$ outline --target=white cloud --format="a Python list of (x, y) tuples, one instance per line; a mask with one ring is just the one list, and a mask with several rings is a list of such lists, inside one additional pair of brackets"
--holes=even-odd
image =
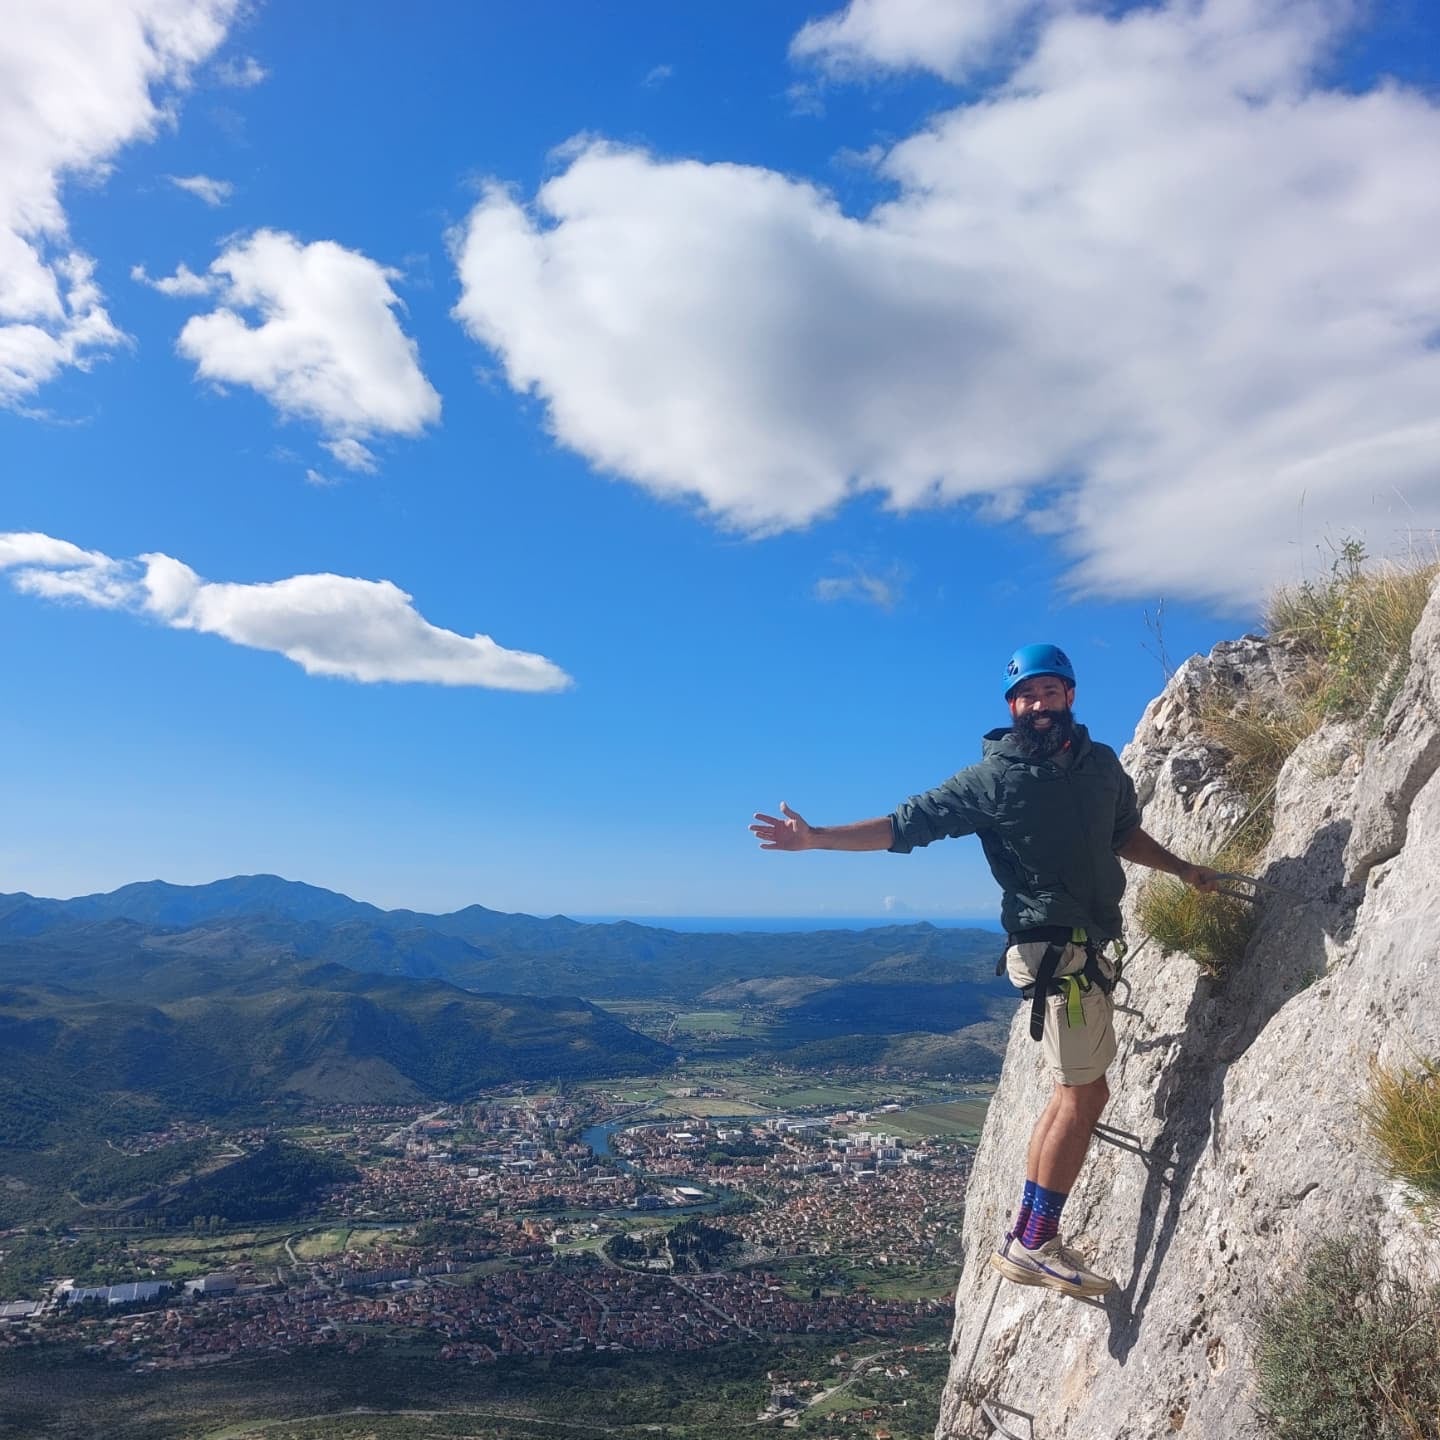
[[(216, 311), (189, 319), (180, 333), (177, 350), (196, 363), (198, 376), (215, 382), (247, 385), (266, 397), (285, 417), (309, 420), (320, 426), (332, 455), (352, 468), (373, 468), (374, 460), (363, 442), (378, 434), (416, 435), (440, 418), (441, 400), (420, 369), (417, 346), (402, 330), (394, 313), (401, 303), (390, 283), (399, 273), (330, 240), (304, 244), (286, 233), (261, 230), (227, 248), (209, 267), (209, 277), (222, 302)], [(253, 324), (243, 312), (255, 312)]]
[(510, 385), (543, 399), (555, 437), (602, 468), (666, 497), (695, 497), (726, 524), (754, 532), (807, 524), (864, 490), (901, 509), (965, 500), (992, 518), (1016, 517), (1072, 564), (1071, 583), (1103, 594), (1184, 595), (1245, 603), (1295, 564), (1298, 534), (1361, 533), (1379, 550), (1402, 528), (1439, 526), (1440, 249), (1440, 106), (1392, 83), (1363, 94), (1324, 89), (1319, 77), (1340, 41), (1338, 0), (1179, 0), (1117, 16), (1062, 14), (1042, 25), (1014, 73), (887, 152), (878, 170), (896, 197), (854, 218), (817, 187), (760, 168), (669, 160), (592, 139), (525, 205), (498, 184), (487, 190), (453, 242), (462, 288), (456, 317), (500, 358)]
[(642, 85), (648, 88), (653, 88), (672, 78), (674, 74), (674, 67), (668, 64), (658, 64), (650, 69), (642, 80)]
[(170, 627), (216, 635), (242, 646), (283, 654), (311, 674), (341, 677), (364, 682), (407, 682), (526, 691), (556, 691), (572, 683), (563, 670), (540, 655), (503, 648), (485, 634), (466, 636), (431, 625), (415, 609), (411, 597), (389, 581), (372, 581), (327, 574), (301, 575), (270, 583), (232, 584), (207, 582), (180, 561), (157, 552), (124, 562), (36, 532), (0, 533), (0, 565), (18, 591), (54, 600), (78, 602), (145, 615)]
[(216, 65), (213, 74), (217, 83), (228, 88), (246, 89), (258, 86), (268, 77), (269, 72), (252, 56), (227, 58)]
[(130, 273), (132, 280), (145, 285), (169, 297), (193, 297), (211, 294), (215, 284), (210, 278), (194, 274), (182, 262), (173, 275), (152, 280), (143, 264), (133, 266)]
[(815, 61), (838, 78), (876, 69), (925, 69), (950, 79), (960, 78), (977, 65), (993, 62), (1002, 51), (1013, 48), (1023, 39), (1022, 28), (1035, 22), (1039, 17), (1069, 8), (1067, 0), (901, 0), (852, 0), (842, 11), (808, 22), (792, 40), (791, 58)]
[(198, 198), (211, 207), (221, 206), (233, 196), (234, 186), (232, 182), (216, 179), (198, 174), (190, 177), (168, 176), (170, 183), (176, 187)]
[(11, 532), (0, 535), (0, 571), (13, 570), (12, 583), (21, 591), (59, 600), (75, 600), (106, 608), (116, 608), (126, 603), (130, 591), (121, 566), (102, 553), (84, 550), (70, 543), (36, 532)]
[(127, 144), (152, 137), (192, 72), (220, 43), (239, 0), (108, 0), (100, 6), (83, 0), (48, 0), (44, 3), (7, 7), (4, 19), (3, 79), (0, 83), (0, 347), (0, 404), (17, 405), (68, 366), (83, 367), (125, 342), (107, 312), (91, 259), (72, 241), (61, 199), (62, 184), (71, 177), (102, 178), (114, 156)]

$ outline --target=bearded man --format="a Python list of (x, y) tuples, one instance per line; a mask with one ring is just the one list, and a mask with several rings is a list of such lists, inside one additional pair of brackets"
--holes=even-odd
[(1084, 1297), (1105, 1294), (1115, 1282), (1095, 1272), (1059, 1235), (1063, 1206), (1081, 1170), (1093, 1130), (1110, 1096), (1105, 1074), (1116, 1053), (1112, 997), (1119, 953), (1123, 953), (1120, 903), (1126, 885), (1120, 858), (1174, 875), (1202, 891), (1215, 890), (1216, 872), (1176, 857), (1140, 827), (1134, 786), (1111, 748), (1093, 740), (1074, 716), (1075, 674), (1069, 658), (1054, 644), (1031, 644), (1017, 650), (1006, 666), (1004, 694), (1012, 724), (985, 734), (982, 761), (899, 806), (891, 815), (837, 826), (812, 826), (782, 802), (780, 818), (757, 812), (750, 828), (765, 849), (909, 852), (939, 839), (976, 834), (1003, 895), (1001, 917), (1008, 939), (1001, 968), (1031, 1004), (1031, 1036), (1042, 1043), (1055, 1088), (1032, 1133), (1020, 1207), (991, 1263), (1006, 1279)]

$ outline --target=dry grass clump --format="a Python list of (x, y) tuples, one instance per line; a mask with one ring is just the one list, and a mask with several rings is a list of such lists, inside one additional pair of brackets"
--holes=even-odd
[[(1205, 974), (1219, 979), (1243, 957), (1256, 923), (1254, 905), (1229, 896), (1202, 893), (1177, 878), (1158, 874), (1147, 881), (1137, 899), (1137, 914), (1141, 927), (1168, 953), (1178, 951), (1192, 956)], [(1233, 850), (1205, 863), (1221, 870), (1242, 870), (1242, 863)]]
[(1313, 1248), (1302, 1273), (1261, 1313), (1256, 1351), (1258, 1407), (1272, 1434), (1294, 1440), (1440, 1440), (1440, 1288), (1417, 1283), (1387, 1270), (1375, 1237), (1346, 1236), (1321, 1242)]
[(1354, 717), (1368, 713), (1381, 719), (1403, 682), (1408, 665), (1409, 644), (1440, 569), (1435, 559), (1367, 564), (1363, 544), (1350, 539), (1341, 545), (1327, 580), (1278, 589), (1267, 606), (1266, 625), (1270, 634), (1290, 642), (1315, 662), (1320, 714)]
[(1231, 752), (1229, 776), (1240, 790), (1256, 801), (1272, 787), (1285, 761), (1303, 739), (1315, 731), (1324, 716), (1312, 695), (1294, 693), (1278, 707), (1267, 707), (1251, 699), (1230, 708), (1214, 701), (1202, 712), (1201, 723), (1205, 734)]
[(1382, 1167), (1393, 1177), (1409, 1183), (1430, 1201), (1440, 1201), (1440, 1061), (1422, 1058), (1416, 1066), (1386, 1066), (1372, 1060), (1367, 1094), (1361, 1104), (1361, 1118)]
[(1282, 766), (1298, 745), (1328, 718), (1368, 716), (1377, 728), (1407, 674), (1410, 642), (1440, 570), (1440, 561), (1367, 564), (1363, 544), (1348, 540), (1341, 545), (1326, 580), (1277, 589), (1266, 608), (1266, 627), (1271, 636), (1290, 645), (1304, 663), (1278, 701), (1267, 704), (1251, 698), (1230, 706), (1213, 696), (1201, 713), (1202, 730), (1231, 753), (1229, 776), (1256, 808), (1258, 815), (1247, 823), (1249, 854), (1231, 868), (1241, 869), (1262, 850), (1272, 822), (1268, 801)]

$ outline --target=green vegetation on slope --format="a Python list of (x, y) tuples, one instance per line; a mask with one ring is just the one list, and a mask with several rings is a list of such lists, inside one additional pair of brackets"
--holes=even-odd
[(193, 995), (154, 1005), (46, 986), (9, 987), (0, 993), (0, 1046), (9, 1061), (0, 1080), (0, 1146), (13, 1150), (47, 1148), (108, 1128), (140, 1128), (175, 1117), (232, 1116), (287, 1097), (340, 1102), (457, 1099), (487, 1085), (511, 1081), (644, 1073), (665, 1065), (673, 1054), (665, 1044), (632, 1031), (595, 1006), (575, 998), (477, 995), (442, 982), (373, 975), (328, 965), (314, 968), (268, 967), (262, 979), (247, 967), (223, 980), (210, 970), (195, 969)]
[(182, 1221), (187, 1215), (218, 1216), (225, 1222), (269, 1222), (305, 1213), (329, 1187), (356, 1179), (358, 1171), (347, 1162), (285, 1141), (271, 1140), (253, 1153), (185, 1186), (163, 1203), (166, 1212)]
[(1314, 1248), (1301, 1276), (1262, 1313), (1257, 1350), (1260, 1413), (1285, 1440), (1434, 1440), (1440, 1437), (1440, 1287), (1420, 1285), (1386, 1269), (1377, 1238), (1343, 1237), (1323, 1242)]
[[(103, 1434), (111, 1440), (379, 1440), (429, 1440), (433, 1437), (497, 1440), (592, 1440), (604, 1430), (620, 1436), (662, 1432), (695, 1440), (755, 1440), (755, 1418), (768, 1396), (767, 1371), (839, 1381), (842, 1377), (831, 1364), (837, 1339), (791, 1337), (784, 1345), (730, 1344), (695, 1352), (568, 1356), (476, 1366), (438, 1359), (439, 1343), (370, 1343), (354, 1356), (331, 1348), (192, 1370), (144, 1373), (56, 1348), (27, 1354), (0, 1351), (0, 1393), (5, 1394), (5, 1418), (18, 1434), (51, 1440), (79, 1440)], [(895, 1406), (885, 1425), (898, 1440), (928, 1440), (934, 1431), (947, 1358), (941, 1342), (931, 1352), (906, 1354), (909, 1385), (867, 1375), (863, 1381)], [(816, 1413), (802, 1420), (801, 1435), (831, 1434), (835, 1421)]]

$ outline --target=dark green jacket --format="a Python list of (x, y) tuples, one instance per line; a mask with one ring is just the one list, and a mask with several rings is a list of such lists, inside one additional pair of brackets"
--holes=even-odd
[(1068, 765), (1027, 759), (1015, 748), (1010, 729), (994, 730), (984, 737), (982, 762), (963, 770), (931, 791), (908, 800), (891, 815), (893, 853), (904, 853), (942, 838), (978, 834), (992, 873), (1004, 892), (1001, 921), (1008, 933), (1039, 926), (1084, 926), (1095, 940), (1119, 937), (1122, 926), (1119, 904), (1125, 888), (1124, 872), (1114, 853), (1140, 824), (1135, 789), (1112, 748), (1091, 741), (1085, 727), (1076, 724)]

